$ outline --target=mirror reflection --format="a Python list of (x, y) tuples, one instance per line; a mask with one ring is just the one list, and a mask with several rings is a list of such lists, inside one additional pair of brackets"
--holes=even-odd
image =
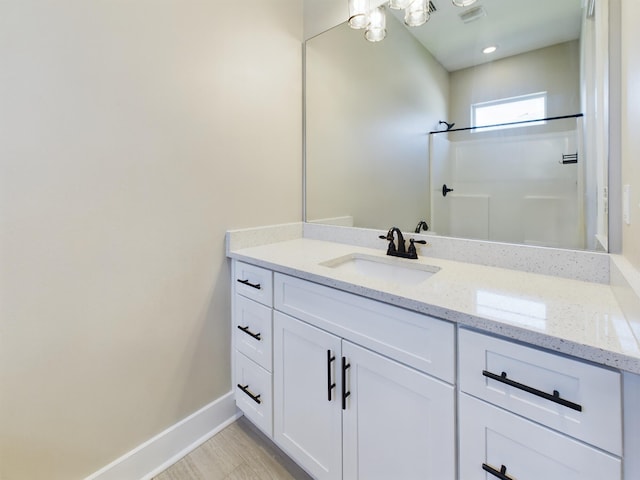
[(465, 8), (457, 7), (449, 0), (431, 0), (429, 20), (421, 27), (409, 28), (404, 23), (404, 11), (385, 8), (386, 34), (380, 42), (367, 41), (363, 32), (342, 24), (306, 42), (306, 221), (387, 230), (392, 224), (407, 232), (427, 228), (431, 234), (565, 248), (606, 250), (606, 151), (607, 6), (605, 1), (563, 0), (479, 0)]

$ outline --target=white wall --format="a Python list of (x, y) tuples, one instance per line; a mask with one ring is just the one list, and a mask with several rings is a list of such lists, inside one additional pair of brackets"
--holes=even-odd
[(582, 23), (582, 30), (580, 42), (581, 60), (581, 112), (583, 113), (585, 160), (585, 208), (587, 248), (596, 248), (608, 251), (608, 109), (609, 29), (608, 0), (596, 2), (594, 15), (590, 17), (584, 12)]
[[(545, 91), (547, 92), (547, 113), (549, 117), (580, 113), (580, 53), (578, 40), (564, 43), (460, 70), (451, 73), (451, 101), (449, 109), (449, 122), (455, 122), (457, 128), (470, 126), (470, 109), (472, 104)], [(537, 130), (544, 131), (565, 129), (557, 122)], [(573, 120), (568, 127), (573, 128)]]
[(428, 132), (436, 127), (439, 119), (445, 118), (448, 99), (448, 74), (396, 19), (388, 14), (387, 24), (388, 34), (383, 42), (373, 44), (365, 40), (362, 33), (343, 25), (307, 42), (306, 112), (307, 116), (307, 214), (309, 220), (346, 216), (353, 217), (355, 225), (383, 229), (395, 225), (405, 230), (412, 230), (420, 220), (429, 220), (429, 189)]
[(301, 73), (302, 5), (297, 0), (250, 0), (242, 2), (183, 0), (72, 0), (10, 0), (0, 5), (0, 479), (81, 479), (230, 390), (230, 295), (228, 263), (224, 255), (225, 229), (301, 220)]
[(631, 186), (630, 211), (630, 226), (623, 222), (622, 229), (622, 237), (623, 255), (640, 271), (640, 136), (638, 130), (640, 123), (640, 58), (637, 47), (640, 42), (640, 32), (637, 25), (637, 20), (640, 16), (640, 3), (636, 0), (623, 0), (621, 4), (622, 74), (622, 184)]
[[(433, 203), (444, 210), (434, 209), (432, 218), (433, 228), (436, 232), (459, 237), (563, 248), (584, 249), (584, 239), (579, 182), (581, 163), (563, 165), (560, 161), (563, 154), (581, 151), (578, 146), (578, 130), (573, 131), (450, 142), (442, 138), (445, 134), (431, 135), (440, 144), (448, 142), (449, 151), (440, 148), (441, 155), (433, 158), (433, 166), (444, 165), (444, 171), (433, 176)], [(455, 190), (444, 197), (441, 193), (441, 185), (446, 184)]]

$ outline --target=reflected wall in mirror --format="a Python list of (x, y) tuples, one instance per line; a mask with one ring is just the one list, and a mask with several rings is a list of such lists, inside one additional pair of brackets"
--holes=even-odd
[[(394, 225), (411, 232), (424, 219), (432, 234), (566, 248), (606, 249), (607, 121), (607, 2), (575, 0), (479, 0), (469, 8), (455, 7), (450, 0), (431, 0), (436, 10), (426, 24), (413, 30), (405, 27), (395, 11), (387, 10), (387, 37), (379, 43), (366, 42), (361, 32), (342, 24), (306, 41), (306, 221), (381, 229)], [(570, 117), (498, 128), (469, 128), (479, 125), (536, 119), (540, 117)], [(529, 100), (531, 95), (542, 98), (542, 112), (529, 108), (509, 114), (520, 100)], [(479, 7), (483, 13), (467, 24), (460, 18)], [(481, 53), (487, 45), (499, 46), (492, 55)], [(445, 183), (452, 191), (442, 195)]]

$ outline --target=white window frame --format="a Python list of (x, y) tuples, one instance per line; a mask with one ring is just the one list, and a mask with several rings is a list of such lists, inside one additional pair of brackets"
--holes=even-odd
[(527, 119), (522, 123), (512, 123), (518, 120), (497, 121), (488, 125), (498, 125), (496, 126), (490, 126), (478, 125), (476, 120), (477, 116), (477, 110), (484, 108), (511, 104), (534, 99), (541, 99), (543, 102), (543, 107), (544, 111), (542, 117), (537, 118), (547, 118), (547, 91), (530, 94), (505, 98), (484, 102), (475, 103), (471, 105), (471, 127), (478, 127), (472, 131), (484, 131), (506, 129), (546, 124), (545, 120), (535, 121), (528, 121), (536, 119)]

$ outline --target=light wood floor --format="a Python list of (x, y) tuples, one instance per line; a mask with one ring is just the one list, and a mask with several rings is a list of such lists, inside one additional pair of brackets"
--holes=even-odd
[(312, 479), (287, 457), (263, 434), (242, 416), (240, 419), (223, 430), (171, 467), (154, 478), (154, 480), (310, 480)]

